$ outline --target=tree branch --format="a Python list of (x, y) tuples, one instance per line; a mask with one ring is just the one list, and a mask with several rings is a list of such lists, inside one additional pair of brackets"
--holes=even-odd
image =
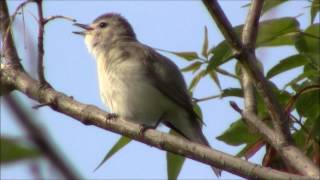
[(38, 73), (38, 77), (41, 84), (45, 85), (49, 85), (50, 84), (46, 81), (44, 73), (44, 43), (43, 45), (44, 39), (44, 28), (46, 21), (43, 16), (42, 0), (36, 0), (36, 2), (38, 13), (38, 27), (39, 25), (38, 32), (38, 68), (37, 66)]
[(38, 82), (34, 80), (24, 72), (18, 69), (11, 68), (2, 70), (1, 79), (2, 82), (14, 85), (16, 89), (42, 104), (49, 104), (52, 109), (72, 117), (85, 124), (90, 124), (131, 138), (141, 142), (158, 148), (164, 150), (184, 156), (225, 170), (240, 176), (249, 178), (252, 177), (257, 177), (263, 179), (308, 179), (309, 177), (290, 174), (257, 165), (216, 150), (191, 142), (186, 139), (151, 129), (146, 131), (142, 136), (140, 132), (141, 126), (121, 118), (115, 119), (106, 119), (110, 115), (94, 106), (80, 103), (65, 95), (50, 88), (45, 88)]
[(236, 55), (240, 53), (243, 48), (241, 47), (243, 46), (240, 40), (237, 35), (233, 30), (233, 28), (231, 24), (227, 18), (223, 11), (219, 5), (216, 0), (202, 0), (203, 4), (204, 4), (211, 15), (212, 19), (213, 18), (221, 32), (224, 36), (229, 45), (231, 45), (233, 52)]
[[(255, 45), (257, 36), (259, 20), (264, 1), (262, 0), (260, 1), (253, 1), (251, 4), (247, 18), (243, 29), (242, 36), (242, 42), (244, 46), (244, 48), (248, 48), (251, 52), (255, 52)], [(245, 110), (252, 113), (257, 114), (257, 108), (256, 93), (253, 80), (252, 79), (246, 69), (242, 66), (241, 67), (241, 81), (244, 94), (244, 98)]]
[(14, 46), (14, 43), (11, 34), (12, 33), (11, 28), (11, 23), (9, 14), (7, 6), (6, 6), (5, 2), (0, 2), (0, 31), (2, 39), (2, 44), (3, 46), (1, 51), (1, 65), (3, 66), (2, 64), (7, 64), (21, 66), (19, 62), (20, 61), (18, 57), (18, 55)]
[[(276, 98), (267, 79), (264, 76), (257, 64), (255, 53), (250, 46), (253, 46), (252, 42), (256, 40), (256, 34), (255, 30), (250, 28), (257, 26), (258, 17), (252, 17), (255, 15), (260, 15), (261, 0), (257, 0), (251, 4), (251, 8), (252, 14), (249, 13), (249, 16), (247, 22), (247, 27), (245, 30), (250, 31), (246, 37), (246, 45), (242, 44), (233, 29), (230, 23), (216, 0), (203, 0), (204, 4), (215, 21), (220, 30), (231, 47), (235, 55), (245, 70), (254, 81), (256, 87), (263, 98), (272, 120), (275, 131), (271, 131), (273, 134), (267, 134), (263, 131), (259, 131), (266, 139), (278, 152), (284, 161), (286, 161), (299, 172), (303, 174), (319, 178), (320, 176), (320, 172), (317, 166), (298, 149), (292, 145), (292, 138), (290, 132), (288, 119)], [(297, 163), (297, 159), (304, 160), (304, 167)], [(253, 121), (253, 126), (259, 130), (258, 123)], [(275, 133), (277, 137), (275, 141), (271, 141), (272, 137)], [(256, 115), (253, 113), (247, 112), (243, 114)]]
[[(260, 15), (261, 12), (263, 7), (264, 0), (253, 0), (251, 4), (247, 18), (243, 29), (242, 36), (242, 42), (244, 46), (244, 48), (248, 48), (251, 52), (255, 52), (255, 45), (258, 31), (258, 27)], [(244, 67), (240, 67), (242, 68), (242, 84), (244, 93), (245, 111), (248, 111), (256, 114), (257, 112), (256, 95), (254, 84), (250, 76), (250, 75)]]
[(29, 115), (29, 114), (25, 112), (17, 100), (11, 95), (7, 95), (4, 99), (10, 108), (10, 109), (16, 117), (17, 122), (22, 125), (23, 128), (25, 129), (29, 136), (32, 141), (48, 159), (54, 166), (66, 179), (75, 180), (80, 178), (79, 176), (75, 174), (55, 149), (55, 147), (51, 144), (46, 135), (43, 131), (34, 121)]
[(244, 46), (251, 50), (255, 50), (255, 45), (257, 37), (258, 32), (258, 28), (260, 16), (263, 6), (264, 0), (253, 0), (251, 4), (247, 18), (243, 29), (242, 38), (242, 42)]

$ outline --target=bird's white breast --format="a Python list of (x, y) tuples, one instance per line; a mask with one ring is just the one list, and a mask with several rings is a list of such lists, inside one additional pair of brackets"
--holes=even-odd
[(146, 79), (141, 62), (129, 60), (124, 61), (117, 64), (110, 64), (109, 68), (107, 62), (101, 57), (99, 57), (99, 61), (97, 62), (100, 91), (101, 96), (103, 100), (109, 107), (111, 111), (121, 116), (138, 122), (144, 124), (152, 126), (160, 119), (172, 104), (163, 94)]

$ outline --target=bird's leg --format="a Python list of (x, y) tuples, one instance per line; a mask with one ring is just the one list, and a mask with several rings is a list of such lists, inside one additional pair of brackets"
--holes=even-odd
[(141, 128), (139, 131), (139, 133), (142, 137), (143, 136), (145, 132), (149, 129), (156, 129), (159, 125), (162, 120), (162, 118), (159, 118), (156, 123), (156, 124), (152, 126), (144, 124), (141, 124), (142, 127)]
[(109, 122), (114, 120), (118, 118), (120, 116), (118, 114), (114, 113), (108, 113), (106, 116), (106, 122)]
[(111, 119), (115, 119), (119, 117), (119, 115), (115, 113), (108, 113), (106, 117), (106, 119), (111, 120)]

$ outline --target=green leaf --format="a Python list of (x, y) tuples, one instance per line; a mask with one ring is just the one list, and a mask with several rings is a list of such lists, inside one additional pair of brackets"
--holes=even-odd
[(182, 58), (188, 61), (193, 61), (191, 60), (199, 59), (199, 57), (197, 53), (195, 52), (170, 52), (169, 50), (169, 52)]
[(305, 127), (301, 128), (292, 135), (296, 145), (301, 149), (305, 151), (307, 141), (314, 140), (318, 143), (320, 143), (320, 130), (319, 132), (320, 124), (320, 116), (312, 118), (308, 118), (304, 121), (303, 126)]
[(279, 64), (275, 65), (273, 68), (271, 68), (267, 74), (267, 78), (271, 78), (279, 74), (292, 69), (306, 64), (309, 62), (310, 62), (306, 56), (299, 54), (298, 54), (286, 58), (280, 61)]
[(207, 58), (208, 56), (208, 33), (206, 25), (205, 27), (204, 30), (205, 28), (204, 35), (204, 40), (202, 50), (202, 55)]
[[(289, 0), (266, 0), (268, 1), (264, 1), (264, 3), (262, 11), (262, 15), (269, 11), (270, 10), (276, 7), (277, 6), (278, 6), (287, 1)], [(250, 7), (251, 3), (248, 3), (248, 4), (241, 6), (244, 7)]]
[(233, 146), (237, 146), (243, 144), (249, 144), (257, 141), (257, 140), (261, 137), (257, 134), (250, 133), (248, 128), (241, 118), (240, 119), (230, 125), (230, 127), (222, 134), (217, 137), (217, 139), (226, 143)]
[(207, 71), (205, 70), (200, 71), (196, 76), (195, 74), (195, 76), (192, 80), (189, 86), (189, 90), (193, 90), (202, 78), (206, 75), (207, 75)]
[(37, 158), (41, 156), (40, 152), (36, 149), (32, 147), (26, 145), (29, 143), (26, 141), (18, 140), (11, 137), (9, 137), (1, 136), (0, 141), (0, 159), (1, 164), (4, 164), (19, 161), (24, 160), (33, 159)]
[(193, 106), (193, 108), (196, 113), (201, 120), (203, 119), (203, 116), (202, 111), (200, 107), (197, 103), (194, 103)]
[[(171, 153), (172, 152), (168, 152), (166, 153), (167, 163), (167, 175), (169, 180), (176, 180), (178, 176), (179, 175), (185, 160), (185, 157)], [(168, 133), (176, 135), (178, 134), (172, 130)]]
[[(294, 18), (281, 18), (277, 19), (268, 20), (264, 21), (259, 24), (259, 28), (256, 46), (259, 47), (271, 46), (292, 45), (295, 43), (294, 39), (300, 32), (299, 25), (298, 21)], [(231, 47), (228, 45), (226, 41), (222, 41), (215, 47), (208, 52), (212, 54), (212, 56), (210, 59), (208, 67), (208, 72), (223, 64), (227, 62), (233, 58)], [(233, 28), (240, 38), (242, 32), (243, 24)]]
[[(298, 37), (295, 44), (298, 51), (307, 55), (310, 54), (314, 54), (319, 55), (316, 57), (319, 57), (320, 41), (320, 24), (318, 23), (310, 26), (306, 29), (304, 33)], [(313, 58), (312, 56), (309, 57)], [(319, 59), (318, 60), (319, 62)]]
[(243, 97), (243, 93), (242, 89), (238, 88), (230, 88), (222, 90), (221, 98), (222, 97), (231, 97), (229, 96), (238, 97)]
[(262, 10), (262, 14), (263, 14), (276, 7), (277, 6), (278, 6), (287, 1), (289, 0), (266, 0), (268, 1), (264, 1), (263, 9)]
[(295, 18), (287, 17), (286, 18), (282, 18), (269, 20), (264, 21), (259, 24), (260, 26), (258, 32), (257, 43), (257, 47), (275, 46), (288, 45), (293, 45), (294, 43), (294, 38), (298, 35), (300, 31), (299, 27), (299, 23)]
[(221, 92), (222, 87), (221, 89), (221, 85), (217, 74), (215, 71), (210, 71), (209, 74), (211, 78), (215, 83), (218, 87)]
[[(310, 63), (304, 66), (304, 73), (308, 72), (312, 72), (311, 73), (308, 77), (308, 81), (309, 80), (314, 84), (319, 84), (320, 80), (320, 64), (317, 66), (316, 64)], [(319, 58), (318, 60), (320, 60)]]
[(308, 77), (309, 77), (314, 74), (314, 71), (306, 71), (302, 73), (292, 80), (285, 85), (283, 89), (285, 89), (289, 86), (295, 85), (296, 84), (300, 81)]
[(195, 62), (194, 62), (185, 67), (180, 70), (183, 72), (189, 72), (190, 71), (195, 72), (196, 71), (201, 67), (202, 63), (202, 62), (197, 61)]
[(131, 139), (124, 136), (122, 136), (117, 142), (106, 155), (103, 159), (95, 169), (94, 171), (95, 171), (99, 168), (109, 159), (116, 153), (129, 143), (131, 140)]
[(296, 108), (298, 113), (303, 116), (305, 117), (314, 118), (320, 116), (320, 102), (319, 104), (320, 96), (320, 90), (314, 90), (316, 91), (311, 91), (304, 93), (298, 97), (298, 99), (296, 103)]
[(220, 65), (225, 63), (232, 59), (232, 52), (231, 48), (227, 43), (226, 41), (223, 41), (216, 46), (216, 47), (209, 51), (209, 52), (214, 55), (210, 58), (208, 67), (208, 71), (212, 71), (213, 70)]
[(167, 171), (168, 179), (171, 180), (176, 180), (181, 170), (183, 163), (184, 165), (185, 157), (171, 153), (172, 152), (167, 152)]
[(315, 18), (317, 14), (320, 10), (320, 0), (313, 0), (311, 5), (310, 12), (311, 20), (311, 24), (313, 23)]

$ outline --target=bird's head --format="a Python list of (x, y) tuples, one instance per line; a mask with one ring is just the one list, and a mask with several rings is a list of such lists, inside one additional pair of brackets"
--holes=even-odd
[(134, 32), (133, 29), (129, 23), (125, 18), (118, 14), (112, 13), (108, 13), (102, 15), (98, 17), (89, 25), (77, 23), (73, 24), (83, 29), (83, 31), (72, 32), (76, 34), (83, 35), (85, 38), (85, 42), (90, 52), (98, 50), (95, 48), (104, 48), (118, 40), (125, 39), (129, 39), (136, 40), (136, 37)]

